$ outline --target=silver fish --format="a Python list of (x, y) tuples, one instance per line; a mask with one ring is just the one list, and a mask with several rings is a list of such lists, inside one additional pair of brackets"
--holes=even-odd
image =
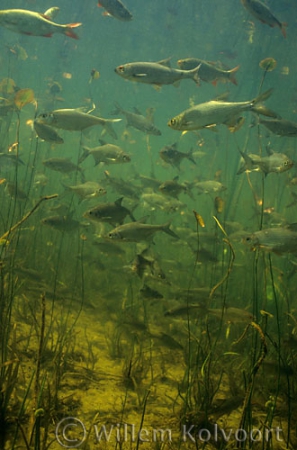
[(250, 101), (240, 102), (230, 102), (215, 100), (199, 104), (188, 109), (173, 118), (168, 122), (168, 126), (173, 129), (181, 131), (187, 131), (200, 129), (204, 128), (213, 127), (220, 124), (231, 125), (234, 127), (234, 121), (243, 111), (253, 111), (257, 104), (269, 98), (272, 92), (272, 88)]
[(118, 103), (115, 103), (116, 109), (112, 114), (123, 114), (126, 118), (127, 123), (127, 127), (132, 127), (136, 129), (145, 133), (158, 136), (161, 135), (161, 132), (154, 124), (150, 119), (144, 116), (134, 107), (135, 113), (128, 111), (124, 110)]
[(223, 191), (227, 189), (222, 183), (214, 180), (206, 180), (208, 181), (196, 182), (193, 185), (193, 187), (199, 188), (197, 189), (202, 193), (214, 193)]
[(188, 71), (171, 68), (169, 59), (168, 59), (157, 62), (134, 62), (121, 65), (115, 68), (115, 72), (123, 78), (128, 80), (147, 84), (151, 84), (157, 87), (164, 85), (174, 84), (177, 87), (181, 79), (192, 79), (197, 84), (199, 84), (199, 72), (200, 66)]
[(297, 123), (292, 121), (287, 120), (278, 118), (272, 119), (271, 120), (259, 118), (259, 123), (263, 125), (267, 128), (273, 133), (279, 136), (296, 137), (297, 137)]
[(38, 117), (38, 122), (55, 128), (62, 129), (70, 131), (82, 131), (88, 128), (93, 126), (100, 125), (105, 128), (108, 133), (115, 139), (118, 137), (112, 127), (112, 123), (118, 122), (123, 119), (106, 119), (91, 115), (83, 112), (78, 109), (60, 109), (49, 112), (42, 113)]
[(20, 9), (0, 10), (0, 25), (12, 31), (23, 34), (35, 36), (51, 37), (55, 33), (61, 33), (71, 38), (78, 39), (78, 36), (74, 33), (73, 29), (81, 25), (81, 23), (71, 23), (64, 25), (57, 24), (51, 21), (54, 12), (49, 13), (49, 17), (44, 14), (36, 12)]
[(259, 0), (241, 0), (244, 7), (256, 18), (263, 23), (268, 25), (271, 27), (279, 27), (284, 37), (286, 37), (286, 29), (285, 31), (286, 24), (279, 21), (274, 15), (271, 11), (268, 6)]
[(83, 179), (83, 169), (75, 164), (71, 162), (72, 161), (68, 158), (64, 158), (54, 157), (42, 161), (43, 165), (47, 168), (51, 170), (57, 171), (63, 173), (69, 173), (79, 171)]
[(245, 242), (250, 245), (252, 250), (261, 249), (269, 252), (273, 252), (280, 255), (290, 253), (297, 254), (297, 223), (294, 223), (284, 227), (277, 227), (265, 229), (260, 230), (253, 233), (245, 238)]
[(100, 163), (111, 164), (116, 164), (127, 163), (131, 161), (130, 157), (127, 153), (123, 151), (123, 149), (118, 146), (113, 144), (106, 143), (100, 139), (100, 143), (103, 145), (93, 148), (83, 147), (83, 153), (79, 160), (79, 163), (83, 162), (91, 154), (95, 162), (95, 166)]
[(91, 181), (87, 181), (87, 182), (80, 184), (71, 186), (65, 185), (63, 184), (64, 187), (74, 193), (82, 200), (89, 199), (105, 195), (107, 191), (106, 190), (105, 188), (101, 186), (96, 182)]
[(185, 59), (180, 59), (178, 62), (179, 67), (184, 70), (190, 70), (196, 68), (200, 64), (199, 76), (201, 80), (207, 82), (212, 83), (215, 87), (218, 81), (225, 82), (229, 81), (236, 85), (237, 83), (235, 76), (236, 72), (238, 71), (240, 66), (237, 66), (230, 70), (224, 70), (214, 63), (205, 61), (201, 59), (195, 58), (187, 58)]
[(170, 228), (170, 222), (164, 224), (158, 225), (153, 225), (135, 221), (135, 222), (125, 224), (119, 226), (115, 228), (109, 232), (107, 237), (110, 239), (119, 241), (124, 242), (133, 242), (150, 241), (155, 233), (159, 231), (162, 231), (178, 240), (179, 238)]
[(194, 164), (196, 165), (196, 163), (194, 159), (193, 158), (193, 152), (192, 148), (189, 152), (185, 153), (181, 152), (177, 150), (177, 143), (173, 143), (175, 144), (165, 146), (161, 149), (159, 153), (162, 160), (169, 164), (170, 164), (180, 170), (180, 165), (182, 160), (186, 158)]
[(51, 127), (42, 123), (37, 119), (35, 119), (33, 123), (33, 126), (36, 133), (39, 138), (47, 142), (58, 144), (63, 144), (64, 142), (63, 138), (60, 137), (54, 128)]
[(122, 21), (129, 21), (131, 20), (133, 16), (123, 3), (119, 0), (99, 0), (98, 5), (99, 7), (103, 7), (106, 11), (107, 12), (103, 15), (108, 15)]
[(149, 204), (151, 210), (154, 210), (159, 209), (166, 212), (175, 212), (183, 208), (186, 208), (186, 205), (177, 199), (173, 198), (168, 199), (163, 195), (152, 192), (150, 193), (146, 193), (142, 194), (141, 199), (144, 203), (144, 207), (145, 207)]
[(264, 157), (259, 155), (249, 154), (240, 152), (244, 161), (237, 174), (241, 174), (245, 171), (255, 171), (259, 170), (265, 173), (265, 175), (272, 172), (277, 173), (281, 173), (286, 171), (292, 168), (294, 164), (293, 161), (284, 154), (275, 152), (269, 150), (269, 155)]
[(123, 196), (114, 202), (103, 203), (98, 205), (87, 211), (83, 215), (83, 217), (91, 220), (97, 222), (106, 222), (114, 226), (117, 224), (123, 224), (126, 216), (129, 215), (132, 221), (136, 221), (131, 211), (122, 205)]

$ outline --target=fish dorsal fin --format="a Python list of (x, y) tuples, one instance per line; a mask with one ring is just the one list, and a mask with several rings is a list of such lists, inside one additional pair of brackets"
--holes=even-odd
[(225, 101), (228, 100), (230, 92), (228, 91), (225, 92), (219, 95), (212, 99), (212, 101), (217, 101), (217, 102), (221, 101)]
[(142, 224), (146, 223), (147, 219), (151, 216), (147, 215), (145, 216), (144, 216), (136, 221), (138, 223), (142, 223)]
[(134, 113), (138, 115), (142, 115), (140, 111), (137, 107), (134, 107), (133, 109)]
[(294, 223), (290, 224), (286, 227), (290, 230), (291, 231), (297, 232), (297, 222)]
[(118, 199), (114, 202), (116, 204), (114, 205), (121, 206), (122, 202), (122, 201), (124, 197), (122, 197)]
[(52, 20), (50, 16), (43, 13), (39, 13), (39, 17), (40, 16), (45, 19), (51, 21)]
[(102, 140), (104, 139), (99, 139), (99, 141), (102, 146), (105, 145), (106, 145), (106, 141)]
[(266, 151), (269, 156), (273, 155), (275, 152), (271, 149), (269, 145), (266, 146)]
[(176, 142), (172, 144), (171, 147), (172, 148), (175, 150), (177, 150), (178, 144), (177, 142)]
[(171, 62), (171, 57), (165, 59), (158, 61), (157, 60), (157, 64), (159, 64), (163, 66), (171, 68), (171, 65), (170, 60)]
[(173, 179), (174, 182), (178, 182), (179, 178), (178, 174), (177, 177), (176, 175)]

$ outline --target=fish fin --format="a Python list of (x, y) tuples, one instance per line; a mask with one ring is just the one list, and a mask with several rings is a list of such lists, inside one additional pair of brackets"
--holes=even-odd
[(66, 25), (65, 24), (64, 33), (65, 35), (74, 39), (79, 39), (78, 35), (73, 31), (73, 27), (74, 28), (78, 27), (82, 25), (81, 23), (71, 23)]
[(167, 234), (175, 238), (176, 239), (180, 239), (178, 235), (172, 230), (171, 231), (170, 226), (171, 222), (167, 222), (169, 223), (163, 225), (162, 227), (162, 231), (163, 231)]
[(210, 83), (215, 87), (217, 86), (217, 80), (215, 80)]
[(240, 66), (241, 65), (239, 65), (235, 67), (229, 71), (230, 76), (229, 78), (231, 82), (235, 85), (237, 85), (238, 84), (236, 79), (235, 77), (235, 73), (239, 70)]
[(194, 74), (193, 75), (193, 79), (195, 83), (196, 83), (199, 87), (201, 83), (200, 82), (199, 71), (202, 64), (200, 63), (197, 67), (187, 72)]
[(251, 103), (252, 107), (257, 104), (263, 101), (264, 101), (270, 97), (273, 91), (273, 88), (270, 88), (270, 89), (259, 95), (251, 101)]
[(287, 27), (287, 23), (283, 23), (285, 22), (281, 23), (281, 28), (280, 26), (282, 34), (285, 39), (287, 37), (286, 32), (286, 28), (284, 27)]
[(122, 202), (124, 197), (123, 196), (119, 198), (114, 202), (117, 206), (121, 206)]
[(161, 85), (157, 84), (154, 84), (153, 86), (155, 90), (159, 92), (160, 90), (161, 92)]
[(295, 222), (296, 223), (289, 224), (286, 228), (292, 231), (293, 231), (297, 232), (297, 223)]
[(106, 141), (102, 140), (104, 139), (99, 139), (99, 141), (102, 146), (105, 145), (106, 145)]
[(140, 111), (137, 107), (134, 107), (133, 110), (135, 113), (135, 114), (140, 115), (142, 115)]
[(276, 113), (272, 110), (266, 107), (264, 104), (260, 103), (261, 104), (257, 104), (252, 107), (252, 112), (263, 115), (267, 117), (278, 118), (280, 118), (279, 114)]
[(197, 165), (196, 162), (193, 157), (193, 153), (194, 149), (192, 147), (189, 152), (187, 154), (187, 159), (191, 161), (193, 164)]
[(156, 63), (161, 65), (167, 67), (171, 68), (171, 62), (170, 64), (171, 58), (171, 57), (164, 59), (156, 62)]
[(118, 139), (117, 136), (117, 135), (112, 126), (113, 121), (114, 122), (118, 122), (122, 120), (123, 119), (106, 119), (105, 122), (104, 127), (107, 133), (111, 135), (114, 139)]
[(79, 159), (78, 162), (78, 164), (82, 163), (90, 154), (90, 149), (87, 147), (83, 147), (83, 153)]

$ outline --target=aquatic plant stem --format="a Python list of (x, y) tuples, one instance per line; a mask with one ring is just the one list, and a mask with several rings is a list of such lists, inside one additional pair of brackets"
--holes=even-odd
[(13, 226), (6, 232), (1, 236), (0, 237), (0, 242), (5, 240), (21, 225), (33, 214), (43, 201), (50, 200), (55, 198), (58, 197), (58, 194), (52, 194), (54, 195), (46, 196), (42, 197), (30, 211), (22, 217), (22, 219)]
[(142, 429), (145, 415), (147, 402), (149, 394), (150, 394), (150, 390), (147, 390), (147, 392), (144, 398), (143, 403), (142, 415), (139, 427), (139, 433), (138, 431), (137, 441), (136, 445), (135, 450), (139, 450), (139, 445), (141, 441), (140, 438), (140, 433)]

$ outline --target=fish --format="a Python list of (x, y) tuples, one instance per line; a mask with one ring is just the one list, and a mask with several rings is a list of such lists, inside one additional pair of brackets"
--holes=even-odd
[(19, 200), (28, 200), (28, 196), (26, 192), (17, 184), (19, 183), (9, 182), (8, 180), (5, 187), (8, 193), (11, 197), (16, 199)]
[(237, 85), (237, 81), (235, 77), (236, 72), (238, 71), (240, 67), (239, 65), (229, 70), (224, 70), (214, 63), (205, 61), (201, 59), (195, 58), (187, 58), (178, 60), (178, 64), (181, 69), (186, 70), (192, 70), (200, 64), (199, 76), (201, 80), (207, 82), (212, 83), (215, 87), (218, 82), (230, 82)]
[(38, 117), (38, 122), (55, 128), (62, 129), (70, 131), (82, 131), (88, 128), (93, 126), (100, 125), (115, 139), (117, 139), (117, 136), (111, 124), (123, 120), (119, 118), (117, 119), (106, 119), (95, 116), (88, 113), (84, 113), (78, 109), (58, 109), (53, 111), (41, 113)]
[(128, 21), (132, 20), (133, 17), (131, 13), (121, 1), (122, 0), (99, 0), (98, 5), (99, 7), (103, 7), (106, 11), (104, 14), (115, 18), (122, 21)]
[(279, 21), (272, 12), (268, 6), (259, 0), (241, 0), (244, 7), (256, 18), (263, 23), (268, 25), (271, 27), (279, 27), (281, 31), (285, 39), (286, 37), (286, 28), (287, 24)]
[(4, 173), (8, 172), (13, 169), (14, 169), (20, 165), (24, 165), (24, 163), (22, 159), (17, 155), (12, 153), (7, 153), (1, 152), (0, 155), (0, 172)]
[(188, 194), (191, 198), (192, 197), (192, 193), (191, 192), (188, 184), (184, 183), (178, 183), (178, 177), (176, 177), (172, 180), (168, 180), (162, 183), (159, 187), (159, 190), (163, 193), (161, 194), (167, 195), (176, 199), (178, 199), (178, 196), (182, 193)]
[(47, 142), (58, 144), (63, 144), (64, 142), (63, 138), (60, 137), (54, 128), (51, 127), (42, 123), (37, 119), (36, 118), (33, 122), (33, 127), (38, 137), (43, 140)]
[(154, 210), (159, 209), (166, 212), (170, 213), (175, 212), (183, 208), (186, 208), (186, 205), (177, 199), (173, 198), (167, 199), (164, 195), (155, 193), (153, 192), (147, 192), (142, 194), (141, 199), (144, 203), (144, 207), (150, 206), (151, 210)]
[(196, 105), (182, 112), (178, 115), (174, 117), (168, 122), (168, 126), (174, 130), (183, 131), (188, 131), (206, 128), (211, 128), (211, 129), (220, 124), (224, 124), (229, 127), (229, 126), (234, 127), (234, 122), (243, 111), (255, 111), (257, 104), (269, 98), (273, 90), (270, 89), (252, 100), (243, 102), (231, 102), (216, 100), (214, 100)]
[(167, 234), (176, 239), (180, 238), (170, 228), (170, 222), (163, 224), (157, 225), (147, 224), (140, 221), (135, 221), (135, 222), (124, 224), (117, 227), (110, 231), (107, 236), (109, 239), (118, 241), (123, 242), (134, 242), (151, 241), (155, 233), (161, 231)]
[(80, 221), (75, 220), (72, 218), (72, 214), (67, 214), (69, 215), (60, 215), (50, 216), (42, 219), (41, 222), (44, 225), (46, 225), (58, 230), (62, 232), (70, 232), (78, 229), (81, 225)]
[(122, 225), (127, 215), (130, 217), (132, 221), (136, 221), (131, 211), (122, 205), (123, 196), (114, 202), (102, 203), (85, 212), (83, 215), (83, 217), (91, 220), (97, 222), (106, 222), (112, 225), (112, 226), (116, 226), (117, 224)]
[(62, 184), (64, 187), (77, 195), (80, 199), (81, 200), (91, 199), (97, 197), (105, 195), (107, 192), (105, 188), (100, 185), (96, 182), (92, 181), (87, 181), (84, 183), (80, 184), (71, 186)]
[(201, 193), (214, 193), (223, 191), (227, 189), (228, 188), (221, 183), (221, 182), (214, 180), (206, 180), (208, 181), (195, 182), (193, 183), (193, 187), (196, 187), (200, 192)]
[(127, 153), (123, 151), (123, 149), (116, 145), (108, 143), (100, 139), (101, 146), (95, 147), (91, 149), (85, 146), (83, 148), (83, 153), (79, 159), (79, 163), (81, 163), (91, 154), (95, 162), (96, 167), (99, 163), (112, 164), (116, 164), (127, 163), (131, 161), (131, 157)]
[(122, 258), (126, 253), (124, 249), (120, 246), (116, 245), (114, 242), (110, 241), (96, 241), (96, 239), (93, 243), (99, 250), (102, 253), (107, 256), (113, 256), (120, 257)]
[(55, 157), (41, 161), (46, 168), (63, 173), (80, 172), (82, 177), (83, 178), (84, 178), (83, 173), (83, 169), (77, 165), (72, 162), (69, 158)]
[(115, 103), (116, 109), (111, 114), (121, 114), (125, 116), (126, 120), (126, 127), (132, 127), (147, 134), (152, 135), (159, 136), (163, 133), (156, 127), (151, 119), (143, 116), (137, 108), (134, 108), (135, 113), (128, 111), (124, 110), (117, 102)]
[(199, 72), (200, 66), (196, 67), (195, 69), (186, 71), (178, 69), (171, 68), (170, 63), (170, 58), (157, 62), (133, 62), (121, 65), (115, 68), (115, 72), (123, 78), (127, 80), (154, 85), (157, 89), (164, 85), (174, 84), (177, 87), (182, 79), (192, 79), (196, 84), (200, 84)]
[(236, 174), (240, 174), (246, 171), (251, 171), (258, 170), (262, 171), (266, 175), (273, 172), (276, 173), (281, 173), (289, 170), (294, 166), (294, 162), (289, 158), (285, 154), (274, 152), (268, 148), (269, 155), (264, 157), (259, 155), (249, 154), (240, 151), (244, 162)]
[(259, 122), (262, 126), (263, 125), (273, 133), (279, 136), (293, 137), (297, 137), (297, 123), (292, 121), (286, 120), (281, 118), (277, 118), (268, 120), (268, 119), (259, 118)]
[(175, 143), (171, 145), (165, 146), (161, 149), (159, 153), (162, 160), (180, 170), (180, 165), (182, 160), (186, 158), (194, 164), (196, 165), (196, 163), (194, 159), (193, 158), (193, 149), (186, 153), (181, 152), (177, 150), (177, 143)]
[(138, 191), (139, 187), (136, 186), (131, 183), (126, 181), (121, 178), (112, 177), (109, 172), (110, 171), (105, 170), (104, 173), (106, 180), (107, 183), (114, 188), (114, 190), (125, 197), (135, 200), (139, 199)]
[(272, 252), (278, 255), (281, 255), (290, 253), (297, 254), (297, 223), (293, 223), (283, 227), (274, 227), (260, 230), (255, 232), (250, 235), (246, 236), (244, 240), (246, 244), (250, 246), (253, 251), (257, 249), (263, 250), (268, 252)]
[(137, 253), (132, 263), (131, 268), (132, 266), (132, 271), (136, 273), (142, 280), (150, 278), (158, 280), (163, 280), (166, 278), (165, 274), (161, 268), (156, 257), (152, 254), (150, 254), (149, 248), (145, 248), (141, 253)]
[(158, 291), (152, 288), (145, 283), (144, 283), (139, 292), (140, 292), (141, 296), (146, 299), (161, 299), (165, 297)]
[(81, 26), (81, 23), (71, 23), (64, 25), (58, 24), (52, 21), (53, 13), (53, 9), (49, 16), (37, 12), (21, 9), (8, 9), (6, 10), (0, 10), (0, 25), (8, 29), (17, 33), (33, 36), (51, 37), (55, 33), (61, 33), (73, 39), (78, 39), (77, 35), (72, 29)]

